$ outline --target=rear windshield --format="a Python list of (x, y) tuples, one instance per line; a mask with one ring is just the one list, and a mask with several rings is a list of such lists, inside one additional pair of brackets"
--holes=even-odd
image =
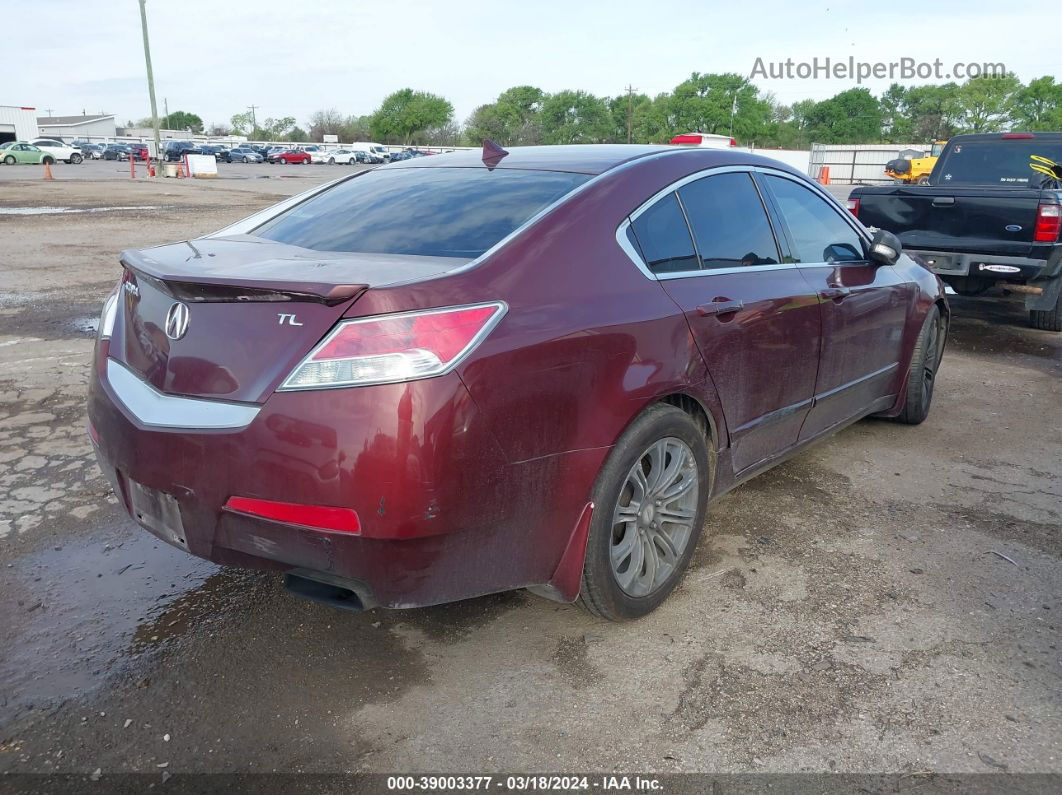
[(301, 203), (253, 232), (263, 238), (316, 250), (476, 258), (545, 207), (587, 180), (588, 175), (557, 172), (445, 167), (376, 170), (349, 180)]
[(1038, 156), (1062, 163), (1062, 140), (1003, 140), (954, 144), (939, 163), (934, 175), (935, 182), (940, 185), (968, 184), (981, 185), (1011, 185), (1017, 187), (1039, 187), (1045, 176), (1031, 169), (1029, 164), (1038, 162), (1031, 157)]

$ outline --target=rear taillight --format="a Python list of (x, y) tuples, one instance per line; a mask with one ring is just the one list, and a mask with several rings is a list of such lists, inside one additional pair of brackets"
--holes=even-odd
[(847, 208), (854, 216), (858, 217), (860, 208), (860, 199), (856, 198), (849, 198), (846, 203)]
[(451, 370), (474, 349), (500, 320), (507, 308), (505, 304), (497, 302), (471, 306), (436, 309), (378, 316), (341, 322), (294, 370), (281, 386), (280, 390), (292, 390), (393, 383), (441, 375)]
[(1062, 209), (1059, 205), (1039, 204), (1033, 238), (1034, 242), (1045, 242), (1052, 243), (1057, 241), (1062, 227)]
[(361, 530), (359, 515), (352, 508), (301, 504), (234, 496), (229, 498), (225, 504), (223, 509), (233, 512), (265, 519), (322, 530), (352, 534), (360, 534)]

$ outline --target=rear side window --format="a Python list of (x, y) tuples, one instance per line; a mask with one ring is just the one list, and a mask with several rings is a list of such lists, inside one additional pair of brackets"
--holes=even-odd
[(728, 173), (703, 178), (682, 187), (678, 192), (686, 212), (704, 268), (708, 269), (758, 265), (778, 264), (777, 246), (766, 213), (750, 175), (746, 173)]
[(1042, 173), (1032, 170), (1029, 166), (1041, 161), (1032, 160), (1034, 156), (1044, 157), (1057, 162), (1062, 162), (1062, 141), (1055, 139), (1034, 138), (1011, 140), (988, 140), (954, 144), (937, 165), (933, 177), (935, 183), (943, 186), (962, 184), (998, 185), (1018, 187), (1039, 187), (1045, 177)]
[(789, 179), (766, 175), (766, 180), (785, 220), (798, 262), (808, 263), (864, 261), (865, 257), (862, 240), (856, 232), (827, 201), (810, 190)]
[(257, 236), (314, 250), (476, 258), (541, 210), (590, 178), (587, 174), (501, 169), (431, 167), (372, 171), (342, 183), (299, 204), (253, 232)]
[(647, 265), (653, 273), (669, 273), (698, 270), (700, 266), (695, 251), (688, 226), (675, 194), (671, 193), (648, 208), (633, 221), (631, 226)]

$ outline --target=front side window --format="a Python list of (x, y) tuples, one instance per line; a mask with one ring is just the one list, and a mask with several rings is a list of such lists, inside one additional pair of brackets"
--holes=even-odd
[(785, 220), (794, 248), (793, 253), (798, 262), (807, 263), (857, 262), (865, 260), (862, 238), (858, 234), (827, 201), (808, 188), (804, 187), (789, 179), (769, 175), (765, 178)]
[(650, 271), (657, 274), (693, 271), (700, 267), (688, 226), (675, 194), (671, 193), (645, 210), (633, 221), (630, 227)]
[(777, 247), (766, 213), (750, 175), (746, 173), (728, 173), (705, 177), (682, 187), (678, 192), (686, 211), (703, 267), (708, 269), (775, 264), (779, 262)]
[(536, 214), (589, 179), (588, 175), (562, 172), (442, 167), (371, 171), (342, 183), (291, 208), (251, 233), (264, 238), (316, 250), (473, 258), (485, 252)]

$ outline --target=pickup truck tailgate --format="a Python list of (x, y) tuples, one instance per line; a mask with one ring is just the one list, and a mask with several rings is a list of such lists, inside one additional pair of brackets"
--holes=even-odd
[(865, 225), (885, 229), (899, 236), (905, 248), (945, 251), (957, 250), (976, 251), (986, 255), (1027, 256), (1032, 246), (1040, 190), (1027, 188), (993, 188), (982, 186), (941, 186), (900, 186), (888, 189), (868, 189), (860, 195), (859, 218)]

